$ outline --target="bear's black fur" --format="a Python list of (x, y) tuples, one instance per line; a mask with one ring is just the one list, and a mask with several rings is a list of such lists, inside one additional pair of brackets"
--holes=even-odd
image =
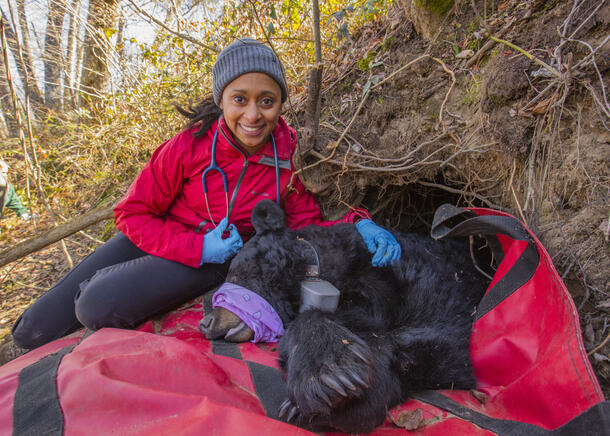
[[(283, 211), (274, 202), (265, 200), (254, 208), (252, 219), (257, 234), (247, 242), (231, 263), (227, 281), (247, 288), (265, 298), (279, 314), (287, 330), (278, 345), (280, 360), (287, 382), (288, 398), (280, 410), (280, 416), (292, 423), (314, 430), (332, 429), (344, 432), (369, 432), (382, 423), (388, 410), (406, 399), (410, 393), (431, 389), (470, 389), (475, 387), (469, 354), (469, 343), (474, 311), (488, 284), (474, 268), (466, 245), (454, 240), (438, 241), (419, 235), (394, 233), (402, 248), (401, 260), (389, 267), (376, 268), (371, 265), (371, 256), (354, 224), (340, 224), (329, 227), (311, 226), (295, 231), (285, 228)], [(305, 277), (307, 264), (312, 264), (313, 252), (310, 246), (296, 238), (303, 238), (315, 247), (320, 261), (320, 277), (332, 283), (342, 291), (338, 308), (333, 314), (311, 309), (300, 314), (300, 283)]]

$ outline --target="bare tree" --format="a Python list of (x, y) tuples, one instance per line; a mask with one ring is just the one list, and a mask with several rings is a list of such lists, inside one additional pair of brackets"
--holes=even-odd
[[(30, 83), (26, 78), (31, 77), (34, 69), (32, 63), (28, 64), (27, 62), (20, 62), (22, 57), (25, 61), (25, 57), (19, 55), (19, 48), (20, 43), (16, 32), (14, 26), (19, 25), (19, 21), (15, 22), (7, 17), (3, 10), (2, 13), (2, 17), (4, 20), (4, 28), (8, 46), (15, 63), (21, 84)], [(31, 97), (32, 103), (35, 105), (41, 105), (43, 100), (39, 87), (34, 87)], [(12, 27), (10, 23), (14, 25)]]
[(124, 41), (125, 27), (126, 23), (125, 16), (122, 10), (120, 10), (119, 13), (117, 38), (116, 42), (117, 46), (117, 51), (119, 58), (119, 62), (123, 62), (125, 58), (125, 46)]
[(77, 48), (80, 18), (81, 0), (72, 0), (69, 8), (67, 14), (69, 18), (69, 22), (66, 59), (65, 65), (66, 77), (66, 100), (69, 100), (71, 107), (76, 107), (77, 103), (75, 90), (78, 89), (78, 74), (79, 60)]
[(11, 137), (16, 137), (18, 134), (18, 129), (13, 114), (13, 110), (11, 106), (11, 101), (10, 92), (6, 75), (4, 62), (4, 58), (0, 55), (0, 108), (3, 114), (3, 118), (1, 121), (3, 125), (1, 130), (7, 135)]
[(54, 109), (60, 109), (62, 105), (62, 92), (61, 73), (62, 57), (60, 40), (65, 8), (62, 0), (53, 0), (49, 2), (43, 59), (44, 60), (45, 90), (45, 104), (47, 108)]
[(114, 0), (90, 0), (89, 13), (87, 23), (87, 31), (84, 43), (84, 53), (82, 65), (81, 84), (81, 89), (85, 94), (87, 99), (91, 101), (97, 100), (103, 91), (108, 81), (110, 73), (108, 65), (109, 57), (112, 52), (112, 48), (109, 43), (109, 39), (105, 35), (104, 29), (111, 29), (115, 27), (118, 15), (118, 3)]
[(43, 103), (43, 94), (36, 78), (30, 40), (30, 35), (28, 29), (28, 25), (25, 12), (25, 0), (17, 0), (17, 13), (18, 19), (14, 26), (19, 26), (21, 37), (21, 41), (22, 55), (24, 63), (23, 68), (27, 70), (29, 80), (27, 84), (30, 98), (30, 102), (35, 109), (39, 108)]

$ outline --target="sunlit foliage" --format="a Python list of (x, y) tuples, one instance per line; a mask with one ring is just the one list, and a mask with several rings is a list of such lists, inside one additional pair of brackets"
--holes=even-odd
[[(95, 206), (106, 200), (117, 201), (155, 148), (182, 128), (184, 121), (173, 108), (176, 104), (186, 106), (196, 102), (211, 91), (211, 68), (218, 51), (235, 39), (248, 36), (270, 43), (285, 65), (293, 103), (306, 92), (308, 69), (313, 60), (311, 2), (297, 0), (247, 1), (228, 0), (214, 18), (203, 20), (189, 20), (180, 15), (167, 28), (155, 27), (156, 35), (153, 43), (147, 44), (132, 37), (129, 41), (117, 41), (119, 50), (124, 44), (136, 48), (128, 57), (120, 61), (120, 65), (133, 64), (114, 80), (120, 84), (94, 104), (65, 113), (55, 113), (35, 131), (36, 141), (42, 151), (43, 185), (57, 208), (68, 214)], [(322, 46), (325, 53), (336, 49), (365, 21), (376, 19), (386, 13), (392, 2), (381, 0), (333, 0), (320, 3)], [(211, 13), (218, 9), (203, 2), (194, 8), (209, 8)], [(195, 44), (178, 35), (185, 33), (201, 43)], [(202, 16), (191, 12), (188, 16)]]

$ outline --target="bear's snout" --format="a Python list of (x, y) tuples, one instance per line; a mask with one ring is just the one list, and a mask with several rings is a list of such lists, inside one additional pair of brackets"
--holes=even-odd
[(222, 338), (230, 342), (246, 342), (252, 340), (254, 333), (239, 317), (229, 310), (222, 307), (216, 307), (200, 321), (199, 326), (200, 331), (210, 340)]

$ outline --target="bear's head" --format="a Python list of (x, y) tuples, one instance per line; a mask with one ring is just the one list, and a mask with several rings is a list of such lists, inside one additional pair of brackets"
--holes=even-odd
[(285, 225), (285, 217), (281, 208), (272, 200), (263, 200), (254, 207), (251, 218), (256, 233), (242, 248), (231, 262), (225, 283), (221, 287), (214, 296), (212, 313), (206, 315), (200, 323), (200, 329), (208, 339), (222, 338), (235, 342), (242, 342), (257, 338), (257, 333), (251, 326), (257, 316), (266, 315), (266, 303), (279, 318), (270, 322), (279, 322), (283, 325), (297, 313), (300, 302), (300, 283), (305, 275), (307, 265), (302, 260), (303, 245), (297, 243), (296, 237)]

